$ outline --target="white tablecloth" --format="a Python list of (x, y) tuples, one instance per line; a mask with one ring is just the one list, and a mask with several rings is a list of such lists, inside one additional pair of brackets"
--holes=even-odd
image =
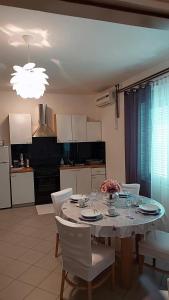
[(116, 217), (112, 217), (106, 216), (107, 208), (105, 204), (105, 200), (101, 199), (94, 201), (95, 208), (101, 211), (103, 215), (103, 219), (93, 222), (82, 221), (78, 218), (81, 216), (81, 208), (77, 207), (76, 203), (71, 203), (69, 199), (62, 207), (62, 213), (64, 217), (72, 221), (79, 223), (85, 223), (91, 225), (93, 235), (103, 237), (113, 237), (117, 236), (121, 238), (125, 237), (129, 237), (134, 234), (143, 234), (158, 227), (158, 225), (165, 212), (164, 207), (158, 202), (149, 198), (139, 196), (144, 202), (150, 204), (150, 203), (158, 205), (161, 210), (159, 215), (144, 215), (136, 212), (137, 208), (130, 208), (130, 213), (135, 218), (131, 219), (127, 218), (128, 212), (128, 208), (118, 208), (116, 209), (119, 214), (120, 215)]

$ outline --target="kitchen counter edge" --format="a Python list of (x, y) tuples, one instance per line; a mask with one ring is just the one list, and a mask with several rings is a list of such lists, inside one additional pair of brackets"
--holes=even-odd
[(60, 166), (60, 170), (75, 169), (90, 168), (104, 168), (107, 166), (104, 164), (92, 164), (90, 165), (73, 165), (75, 166), (66, 165)]
[(33, 168), (29, 167), (17, 168), (12, 168), (11, 166), (11, 173), (22, 173), (33, 172)]

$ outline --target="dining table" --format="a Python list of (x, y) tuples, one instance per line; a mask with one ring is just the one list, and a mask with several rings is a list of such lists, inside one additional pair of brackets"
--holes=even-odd
[[(93, 236), (98, 237), (115, 237), (120, 239), (121, 248), (120, 253), (120, 270), (121, 286), (128, 289), (131, 285), (132, 280), (133, 260), (133, 236), (137, 237), (137, 239), (144, 236), (148, 232), (154, 230), (158, 227), (161, 220), (165, 213), (165, 210), (162, 204), (157, 201), (150, 198), (145, 197), (136, 195), (130, 195), (131, 207), (124, 205), (126, 200), (119, 198), (114, 205), (115, 205), (116, 216), (109, 216), (108, 211), (109, 202), (105, 198), (103, 193), (99, 193), (95, 200), (90, 201), (90, 194), (89, 196), (89, 200), (86, 207), (101, 212), (102, 218), (98, 220), (82, 220), (81, 217), (82, 210), (87, 209), (85, 208), (80, 208), (78, 204), (79, 203), (75, 203), (70, 199), (65, 202), (62, 207), (62, 216), (67, 219), (74, 222), (87, 224), (91, 226), (91, 231)], [(158, 214), (144, 214), (139, 212), (138, 206), (137, 202), (146, 205), (152, 204), (158, 206), (159, 210)]]

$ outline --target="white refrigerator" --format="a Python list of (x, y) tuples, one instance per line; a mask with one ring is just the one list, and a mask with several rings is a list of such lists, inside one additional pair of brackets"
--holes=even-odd
[(9, 154), (9, 150), (8, 146), (0, 146), (0, 209), (3, 208), (7, 208), (11, 207), (11, 196), (10, 179), (10, 171)]

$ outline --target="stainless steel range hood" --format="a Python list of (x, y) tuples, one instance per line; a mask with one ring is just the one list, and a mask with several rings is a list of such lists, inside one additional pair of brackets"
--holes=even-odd
[(46, 105), (42, 104), (37, 105), (39, 106), (39, 126), (36, 130), (33, 135), (33, 137), (56, 137), (56, 135), (54, 131), (47, 125), (47, 105), (45, 104)]

